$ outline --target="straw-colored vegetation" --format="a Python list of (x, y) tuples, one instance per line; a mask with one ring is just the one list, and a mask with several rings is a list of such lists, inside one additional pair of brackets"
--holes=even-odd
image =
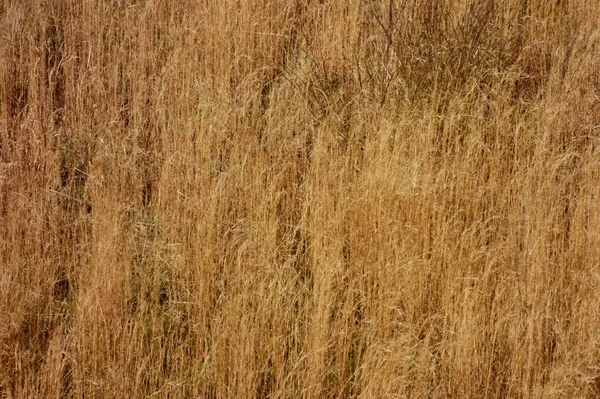
[(443, 0), (318, 1), (314, 0), (116, 1), (4, 0), (0, 7), (0, 397), (5, 398), (296, 398), (595, 398), (600, 396), (600, 3), (596, 0)]

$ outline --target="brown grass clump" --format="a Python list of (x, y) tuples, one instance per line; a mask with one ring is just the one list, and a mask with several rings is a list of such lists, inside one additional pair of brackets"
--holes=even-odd
[(600, 394), (600, 6), (597, 1), (446, 0), (316, 1), (29, 1), (5, 0), (0, 6), (0, 392), (2, 398), (296, 398), (451, 398), (597, 398)]

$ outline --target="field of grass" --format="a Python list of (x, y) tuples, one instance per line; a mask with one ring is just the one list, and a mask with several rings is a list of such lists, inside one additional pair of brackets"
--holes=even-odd
[(600, 398), (600, 3), (596, 0), (243, 0), (197, 1), (123, 0), (3, 0), (0, 9), (0, 398)]

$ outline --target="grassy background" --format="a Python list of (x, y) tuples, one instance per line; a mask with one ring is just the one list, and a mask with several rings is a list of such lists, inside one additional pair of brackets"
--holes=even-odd
[(292, 397), (593, 398), (600, 396), (600, 6), (597, 1), (452, 0), (296, 1), (34, 1), (4, 0), (0, 8), (0, 396), (7, 398), (59, 397), (286, 398)]

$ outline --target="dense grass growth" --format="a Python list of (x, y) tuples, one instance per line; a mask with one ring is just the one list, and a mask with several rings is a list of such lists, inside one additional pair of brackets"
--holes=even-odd
[(233, 398), (386, 398), (595, 398), (600, 396), (600, 5), (599, 1), (490, 0), (268, 1), (39, 1), (4, 0), (0, 5), (0, 392), (2, 398), (106, 397)]

